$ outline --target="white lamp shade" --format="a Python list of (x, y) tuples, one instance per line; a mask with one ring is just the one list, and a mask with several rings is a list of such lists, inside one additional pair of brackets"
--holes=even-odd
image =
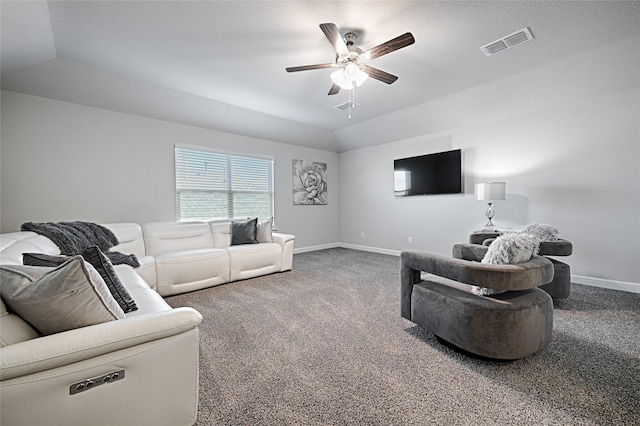
[(506, 190), (506, 182), (489, 182), (487, 183), (479, 183), (475, 185), (475, 199), (478, 200), (488, 201), (501, 200), (505, 200)]

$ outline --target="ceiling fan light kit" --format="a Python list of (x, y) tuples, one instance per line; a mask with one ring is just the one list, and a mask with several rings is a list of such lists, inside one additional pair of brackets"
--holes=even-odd
[(355, 87), (359, 87), (368, 79), (369, 75), (362, 71), (358, 65), (352, 62), (344, 67), (335, 71), (331, 75), (331, 80), (342, 89), (351, 90), (355, 83)]
[(332, 45), (336, 53), (335, 63), (329, 63), (285, 68), (287, 72), (293, 72), (331, 68), (337, 68), (330, 76), (333, 84), (327, 95), (335, 95), (342, 89), (349, 91), (349, 101), (336, 107), (340, 109), (348, 109), (350, 118), (352, 109), (359, 105), (354, 99), (354, 89), (361, 86), (369, 77), (391, 85), (398, 77), (368, 65), (369, 61), (415, 43), (413, 35), (408, 32), (368, 50), (364, 51), (354, 45), (358, 35), (350, 31), (342, 37), (336, 25), (332, 23), (322, 23), (320, 28)]

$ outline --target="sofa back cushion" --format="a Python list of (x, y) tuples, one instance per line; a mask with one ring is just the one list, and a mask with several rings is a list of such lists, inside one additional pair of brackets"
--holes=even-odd
[(49, 239), (32, 232), (16, 232), (0, 234), (0, 264), (22, 264), (22, 253), (27, 252), (35, 252), (53, 255), (59, 255), (61, 250)]
[(213, 239), (213, 243), (215, 248), (222, 248), (231, 246), (232, 237), (231, 226), (231, 221), (226, 220), (224, 221), (217, 221), (209, 221), (208, 223), (212, 233)]
[(142, 257), (146, 255), (145, 243), (144, 241), (142, 228), (139, 224), (133, 223), (111, 223), (102, 225), (112, 231), (119, 241), (119, 244), (111, 248), (110, 251), (115, 251), (127, 254), (134, 254), (138, 257)]
[(209, 225), (205, 222), (184, 222), (180, 223), (172, 222), (156, 222), (154, 223), (148, 223), (143, 225), (143, 232), (146, 249), (148, 255), (155, 256), (165, 253), (195, 249), (214, 248), (213, 237)]

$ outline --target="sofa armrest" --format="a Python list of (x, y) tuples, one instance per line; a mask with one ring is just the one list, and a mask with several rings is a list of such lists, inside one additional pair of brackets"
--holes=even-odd
[(295, 236), (291, 234), (277, 233), (272, 233), (273, 242), (279, 244), (282, 248), (282, 253), (281, 272), (288, 271), (293, 268), (293, 255)]
[(97, 356), (181, 333), (197, 327), (202, 319), (201, 313), (191, 308), (183, 307), (166, 311), (127, 318), (59, 333), (7, 346), (0, 349), (0, 380), (6, 380), (70, 364)]
[(291, 234), (278, 233), (274, 232), (273, 231), (272, 236), (273, 242), (276, 243), (281, 244), (279, 245), (284, 246), (286, 242), (295, 240), (295, 236)]

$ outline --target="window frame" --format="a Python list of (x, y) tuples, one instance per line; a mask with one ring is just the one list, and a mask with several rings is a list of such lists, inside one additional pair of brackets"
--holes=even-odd
[[(245, 194), (266, 194), (270, 195), (270, 208), (269, 217), (262, 217), (252, 214), (251, 217), (258, 217), (259, 221), (274, 217), (275, 209), (275, 158), (272, 156), (229, 151), (200, 146), (178, 144), (174, 144), (174, 189), (176, 222), (183, 222), (203, 220), (215, 220), (241, 218), (246, 219), (249, 215), (243, 215), (240, 217), (234, 213), (234, 195)], [(209, 153), (224, 156), (226, 164), (226, 188), (209, 190), (205, 189), (195, 189), (187, 190), (179, 188), (179, 175), (178, 150), (194, 151), (200, 153)], [(268, 191), (234, 190), (232, 187), (233, 181), (231, 177), (233, 176), (233, 171), (230, 165), (232, 161), (232, 157), (243, 159), (264, 160), (269, 162)], [(227, 217), (191, 218), (185, 218), (181, 217), (181, 211), (180, 194), (186, 192), (202, 192), (208, 194), (226, 194), (227, 200)]]

